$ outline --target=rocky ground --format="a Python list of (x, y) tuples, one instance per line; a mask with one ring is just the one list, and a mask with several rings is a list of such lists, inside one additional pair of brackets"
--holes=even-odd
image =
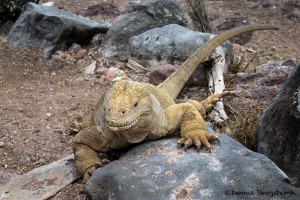
[[(122, 69), (126, 75), (136, 80), (147, 80), (147, 75), (135, 71), (126, 67), (124, 63), (115, 62), (111, 63), (101, 62), (103, 66), (103, 71), (99, 71), (98, 75), (90, 76), (85, 75), (85, 68), (95, 60), (93, 54), (97, 48), (93, 45), (82, 47), (81, 56), (71, 51), (58, 54), (63, 60), (55, 59), (43, 60), (41, 50), (28, 50), (12, 48), (7, 42), (6, 33), (1, 33), (0, 38), (0, 91), (1, 95), (0, 108), (0, 185), (18, 174), (23, 174), (37, 167), (47, 164), (64, 157), (72, 152), (69, 142), (73, 136), (69, 129), (71, 120), (90, 111), (110, 83), (109, 73), (105, 69), (113, 66)], [(275, 1), (269, 0), (254, 1), (224, 0), (222, 1), (208, 1), (208, 13), (216, 30), (223, 30), (228, 29), (235, 25), (241, 25), (245, 23), (269, 23), (277, 26), (281, 29), (277, 31), (262, 31), (253, 33), (251, 37), (247, 35), (234, 42), (242, 44), (238, 51), (240, 55), (245, 55), (245, 60), (237, 70), (250, 72), (260, 65), (275, 60), (292, 60), (295, 64), (300, 62), (300, 41), (299, 32), (300, 8), (296, 1)], [(117, 0), (113, 1), (95, 0), (74, 1), (56, 0), (54, 5), (65, 10), (86, 15), (94, 19), (103, 19), (111, 23), (125, 7), (126, 1)], [(233, 122), (241, 122), (242, 115), (232, 115), (236, 113), (250, 113), (257, 109), (257, 118), (261, 113), (262, 109), (269, 105), (271, 98), (260, 100), (251, 100), (243, 101), (237, 98), (227, 99), (227, 110)], [(80, 182), (76, 182), (63, 190), (51, 199), (85, 199), (85, 195), (79, 193)], [(200, 99), (206, 95), (206, 88), (194, 87), (189, 87), (184, 92), (181, 97)], [(91, 16), (85, 13), (83, 8), (102, 2), (111, 3), (102, 9), (98, 9), (103, 13)], [(230, 88), (236, 88), (239, 84), (228, 79), (226, 85)], [(235, 129), (229, 121), (229, 128)]]

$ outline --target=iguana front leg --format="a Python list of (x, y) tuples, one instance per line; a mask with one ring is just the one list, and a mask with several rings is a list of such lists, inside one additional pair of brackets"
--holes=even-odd
[(105, 159), (101, 159), (97, 153), (105, 153), (111, 151), (111, 149), (117, 149), (126, 147), (128, 144), (125, 142), (120, 140), (116, 135), (112, 134), (104, 134), (99, 131), (97, 126), (91, 126), (81, 131), (75, 136), (71, 142), (77, 167), (83, 176), (83, 186), (91, 176), (94, 171), (98, 168), (108, 163), (109, 161)]
[(86, 128), (74, 137), (71, 143), (73, 148), (74, 155), (77, 167), (83, 176), (83, 184), (87, 183), (86, 182), (90, 177), (93, 172), (94, 171), (99, 167), (104, 165), (105, 161), (101, 160), (97, 152), (108, 152), (109, 150), (105, 144), (107, 139), (102, 133), (98, 131), (96, 126), (93, 126)]
[(92, 125), (93, 121), (92, 120), (92, 114), (89, 114), (83, 117), (79, 117), (74, 120), (70, 125), (70, 127), (71, 131), (76, 132), (76, 133)]
[(211, 147), (209, 141), (218, 140), (218, 137), (214, 135), (208, 134), (207, 129), (205, 122), (203, 118), (195, 107), (195, 106), (189, 103), (182, 103), (180, 104), (176, 104), (168, 107), (165, 112), (167, 119), (168, 126), (168, 130), (175, 131), (179, 126), (181, 130), (181, 136), (182, 138), (178, 140), (178, 146), (182, 146), (184, 144), (185, 150), (193, 144), (197, 147), (198, 151), (202, 144), (210, 150)]
[(219, 94), (214, 95), (210, 96), (206, 99), (200, 102), (194, 100), (190, 100), (186, 103), (176, 104), (171, 106), (167, 108), (165, 113), (167, 117), (168, 123), (168, 129), (172, 131), (180, 126), (181, 132), (181, 136), (182, 138), (178, 140), (178, 145), (180, 148), (184, 143), (184, 147), (187, 148), (194, 144), (197, 148), (199, 150), (202, 144), (206, 147), (211, 151), (211, 147), (209, 142), (214, 141), (219, 141), (218, 136), (211, 134), (209, 134), (207, 129), (206, 124), (203, 118), (206, 114), (208, 112), (212, 109), (213, 105), (222, 98), (228, 95), (232, 95), (238, 93), (234, 91), (226, 91)]

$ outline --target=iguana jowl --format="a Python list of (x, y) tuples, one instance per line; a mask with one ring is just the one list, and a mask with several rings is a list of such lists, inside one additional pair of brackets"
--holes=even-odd
[(210, 141), (219, 140), (217, 136), (208, 133), (206, 125), (203, 117), (219, 99), (235, 92), (226, 91), (222, 93), (211, 96), (200, 102), (190, 100), (185, 103), (175, 104), (174, 101), (186, 83), (202, 60), (207, 56), (218, 46), (235, 35), (245, 32), (257, 30), (278, 29), (270, 25), (247, 25), (226, 31), (209, 41), (201, 47), (184, 62), (171, 76), (158, 86), (149, 84), (126, 80), (117, 81), (98, 102), (94, 111), (90, 118), (83, 124), (84, 128), (80, 133), (73, 138), (72, 145), (77, 166), (80, 171), (84, 176), (83, 184), (87, 181), (95, 169), (105, 164), (107, 160), (102, 159), (98, 156), (98, 152), (108, 152), (127, 147), (134, 143), (161, 138), (167, 135), (173, 134), (176, 130), (180, 129), (181, 137), (178, 141), (178, 145), (187, 148), (194, 144), (198, 150), (202, 144), (210, 150)]

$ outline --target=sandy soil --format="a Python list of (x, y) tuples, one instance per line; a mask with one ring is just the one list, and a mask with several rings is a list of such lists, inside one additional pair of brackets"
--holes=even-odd
[[(72, 153), (69, 141), (73, 137), (69, 129), (70, 121), (76, 117), (81, 116), (90, 111), (109, 84), (96, 77), (84, 77), (84, 70), (94, 59), (88, 56), (80, 63), (69, 63), (61, 67), (54, 67), (50, 60), (43, 60), (41, 50), (33, 50), (17, 49), (10, 47), (5, 34), (0, 34), (0, 41), (0, 137), (0, 177), (5, 173), (7, 177), (25, 173), (39, 166), (48, 164), (65, 156)], [(300, 8), (289, 7), (288, 1), (254, 1), (225, 0), (221, 1), (208, 1), (209, 15), (214, 25), (218, 30), (231, 28), (233, 19), (240, 25), (244, 23), (271, 23), (281, 28), (277, 31), (265, 31), (255, 32), (246, 44), (242, 48), (241, 53), (246, 55), (249, 64), (248, 71), (255, 69), (255, 67), (268, 61), (293, 59), (296, 64), (300, 62), (300, 28), (299, 24)], [(55, 0), (55, 6), (71, 12), (79, 12), (84, 8), (94, 4), (104, 2), (100, 0), (76, 0), (72, 1), (60, 0)], [(85, 199), (85, 195), (79, 193), (79, 181), (69, 186), (57, 194), (53, 199)], [(183, 96), (193, 97), (197, 99), (201, 97), (200, 91), (205, 91), (205, 87), (186, 90)], [(94, 19), (101, 19), (113, 22), (117, 16), (111, 12), (90, 17)], [(126, 1), (103, 1), (114, 3), (121, 12), (126, 5)], [(144, 76), (129, 69), (123, 69), (130, 76), (139, 79)], [(84, 47), (89, 52), (94, 52), (94, 46)], [(256, 58), (250, 62), (254, 52), (258, 52)], [(9, 179), (3, 178), (0, 182), (2, 184)], [(40, 2), (48, 2), (46, 0)]]

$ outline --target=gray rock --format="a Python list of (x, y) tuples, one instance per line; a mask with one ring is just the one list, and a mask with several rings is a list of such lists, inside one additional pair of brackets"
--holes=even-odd
[(87, 75), (91, 75), (94, 74), (96, 67), (96, 61), (92, 62), (85, 70), (85, 74)]
[(157, 85), (162, 82), (171, 74), (176, 70), (172, 65), (168, 64), (166, 65), (159, 65), (157, 69), (154, 70), (149, 73), (149, 83), (154, 84), (152, 85)]
[(300, 1), (298, 0), (288, 0), (285, 4), (283, 8), (282, 7), (282, 12), (287, 18), (288, 19), (295, 22), (296, 24), (299, 21), (300, 17), (300, 15), (298, 11), (299, 11), (300, 7)]
[[(207, 33), (196, 32), (176, 24), (169, 24), (171, 25), (166, 25), (160, 28), (155, 28), (147, 31), (139, 35), (131, 37), (129, 41), (129, 47), (131, 56), (136, 58), (141, 61), (143, 65), (149, 67), (151, 71), (156, 71), (156, 65), (152, 66), (151, 64), (154, 60), (160, 63), (164, 63), (175, 64), (179, 62), (180, 65), (184, 61), (201, 46), (206, 43), (213, 34)], [(206, 69), (205, 71), (203, 65), (197, 69), (190, 82), (191, 83), (199, 85), (207, 84)], [(232, 49), (232, 44), (228, 41), (222, 44), (225, 51), (226, 56), (225, 58), (227, 67), (231, 64), (233, 58)]]
[(8, 35), (10, 43), (15, 47), (17, 46), (31, 48), (44, 48), (44, 56), (49, 57), (55, 51), (60, 49), (65, 50), (69, 48), (74, 43), (83, 44), (87, 44), (96, 33), (106, 33), (111, 24), (106, 23), (106, 22), (90, 20), (87, 18), (81, 17), (56, 8), (43, 6), (32, 3), (29, 3), (26, 7), (24, 11), (12, 27)]
[(103, 58), (110, 59), (115, 58), (119, 59), (124, 60), (128, 59), (129, 54), (128, 43), (129, 38), (133, 36), (138, 35), (148, 30), (156, 27), (160, 27), (169, 24), (178, 24), (186, 27), (193, 28), (192, 21), (185, 12), (185, 11), (179, 4), (174, 1), (170, 0), (163, 0), (165, 1), (157, 0), (131, 0), (126, 7), (122, 15), (120, 15), (109, 30), (107, 34), (109, 39), (104, 49), (102, 49), (100, 53)]
[(79, 172), (76, 167), (74, 158), (73, 154), (67, 157), (55, 162), (48, 165), (37, 168), (21, 176), (18, 176), (14, 179), (10, 181), (6, 184), (0, 187), (0, 200), (21, 200), (25, 199), (36, 200), (47, 199), (53, 196), (62, 189), (76, 180), (81, 177)]
[(299, 187), (300, 187), (300, 165), (299, 167), (300, 159), (300, 63), (290, 75), (282, 87), (278, 95), (273, 100), (271, 105), (264, 113), (259, 122), (257, 130), (257, 151), (264, 154), (276, 163), (290, 178), (292, 183)]
[[(205, 33), (193, 31), (179, 25), (175, 24), (169, 24), (171, 25), (166, 25), (160, 28), (155, 28), (147, 31), (139, 35), (131, 37), (129, 41), (129, 47), (131, 56), (135, 57), (141, 60), (151, 60), (155, 59), (159, 61), (162, 60), (179, 60), (184, 61), (201, 46), (206, 43), (213, 34), (209, 33)], [(221, 45), (225, 48), (226, 56), (226, 62), (227, 64), (231, 63), (232, 59), (232, 47), (231, 43), (227, 41)]]
[(15, 21), (20, 15), (27, 3), (32, 2), (37, 3), (40, 1), (38, 0), (1, 0), (0, 9), (0, 24), (7, 21)]
[[(273, 192), (275, 199), (297, 199), (300, 194), (300, 190), (286, 183), (287, 176), (269, 159), (263, 155), (249, 150), (239, 143), (226, 135), (220, 134), (221, 145), (213, 143), (213, 149), (211, 154), (202, 148), (199, 154), (195, 148), (191, 148), (186, 151), (182, 149), (177, 149), (176, 144), (177, 138), (168, 138), (144, 143), (137, 146), (128, 152), (118, 160), (112, 162), (97, 170), (88, 182), (85, 190), (91, 198), (99, 200), (104, 199), (156, 199), (154, 200), (180, 199), (269, 199)], [(291, 198), (286, 194), (281, 194), (278, 192), (290, 192)], [(258, 192), (269, 192), (263, 194)]]
[(252, 99), (270, 100), (275, 97), (278, 92), (286, 79), (291, 72), (292, 72), (295, 67), (294, 63), (291, 60), (279, 61), (272, 62), (258, 66), (254, 72), (250, 73), (240, 73), (227, 75), (230, 79), (232, 84), (237, 84), (243, 92), (245, 97)]

